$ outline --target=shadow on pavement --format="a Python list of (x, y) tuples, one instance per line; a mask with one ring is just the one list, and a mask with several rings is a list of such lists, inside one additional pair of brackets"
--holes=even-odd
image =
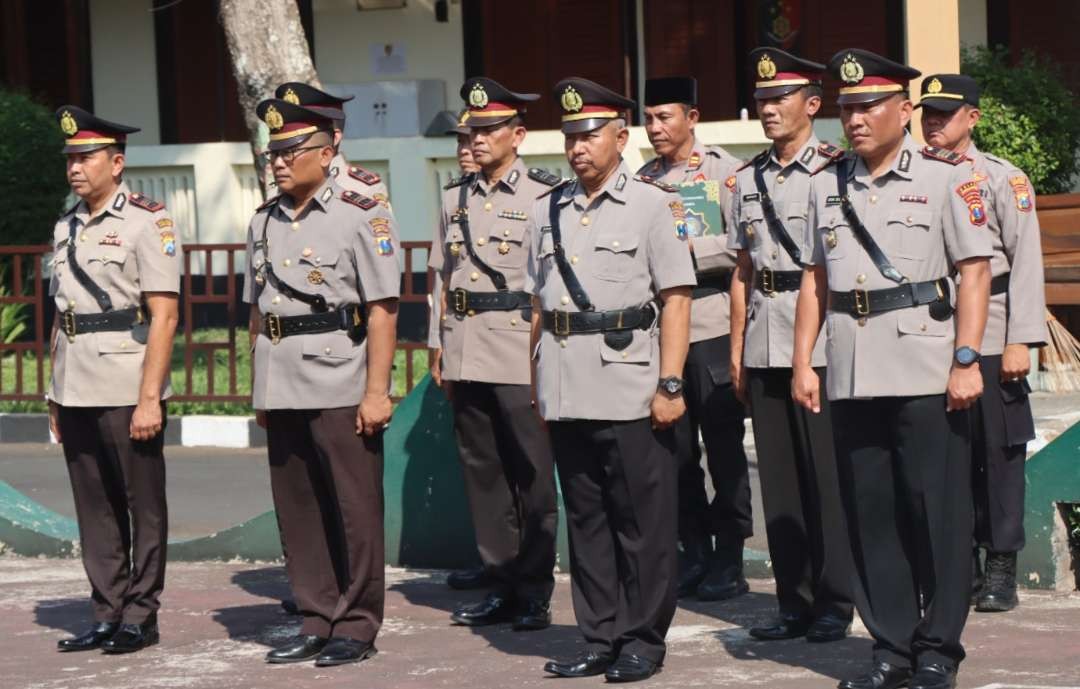
[(65, 598), (63, 599), (42, 600), (37, 602), (34, 609), (35, 623), (39, 626), (51, 628), (64, 631), (72, 635), (80, 634), (86, 631), (94, 624), (93, 615), (88, 599), (84, 598)]
[(274, 602), (220, 608), (213, 611), (213, 620), (224, 628), (230, 639), (254, 642), (270, 647), (279, 645), (299, 631), (302, 618), (288, 614), (280, 607), (280, 601), (291, 596), (286, 574), (283, 566), (275, 566), (238, 571), (232, 575), (231, 582), (247, 593), (270, 599)]

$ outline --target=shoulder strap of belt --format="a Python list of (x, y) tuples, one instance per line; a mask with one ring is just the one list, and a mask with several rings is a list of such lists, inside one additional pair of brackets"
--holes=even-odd
[(760, 200), (767, 225), (782, 246), (796, 264), (801, 264), (801, 251), (790, 236), (776, 212), (775, 206), (767, 190), (762, 170), (768, 160), (768, 150), (760, 156), (761, 161), (754, 161), (753, 167), (755, 184), (760, 196)]
[(267, 236), (267, 230), (270, 217), (280, 202), (276, 200), (268, 209), (262, 230), (261, 244), (264, 252), (267, 280), (281, 293), (290, 298), (306, 303), (316, 312), (326, 312), (328, 308), (325, 298), (321, 295), (302, 292), (297, 290), (280, 279), (274, 271), (273, 264), (269, 254), (269, 246)]
[(459, 186), (458, 207), (459, 223), (462, 233), (467, 253), (474, 265), (490, 278), (497, 290), (503, 291), (507, 289), (505, 276), (488, 265), (476, 253), (471, 240), (468, 217), (467, 199), (468, 191), (472, 185), (470, 180)]
[(881, 274), (886, 278), (899, 284), (908, 280), (891, 263), (857, 215), (851, 203), (847, 193), (847, 179), (853, 159), (849, 157), (841, 160), (837, 167), (838, 185), (838, 191), (841, 198), (841, 209), (844, 216), (851, 227), (856, 239), (867, 253)]
[(112, 301), (108, 292), (96, 284), (93, 280), (77, 262), (75, 254), (77, 227), (77, 220), (74, 214), (69, 223), (69, 238), (67, 248), (67, 253), (69, 268), (76, 279), (94, 298), (103, 312), (107, 312), (113, 309)]
[(569, 263), (561, 240), (560, 219), (561, 209), (558, 202), (562, 195), (562, 190), (558, 189), (550, 194), (549, 212), (554, 250), (555, 261), (563, 281), (575, 305), (583, 312), (593, 311), (594, 307)]

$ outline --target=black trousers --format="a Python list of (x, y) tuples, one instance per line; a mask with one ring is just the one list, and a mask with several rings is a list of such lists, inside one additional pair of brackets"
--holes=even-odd
[(267, 441), (272, 492), (286, 555), (286, 568), (297, 605), (304, 619), (299, 633), (323, 637), (338, 636), (373, 642), (382, 623), (384, 606), (383, 435), (359, 436), (355, 433), (356, 406), (321, 410), (272, 410), (267, 412)]
[(851, 580), (852, 574), (850, 550), (839, 493), (830, 408), (825, 396), (825, 368), (816, 369), (821, 381), (822, 412), (814, 414), (793, 402), (791, 395), (792, 370), (788, 368), (748, 369), (748, 388), (769, 550), (774, 573), (779, 607), (781, 614), (817, 618), (829, 613), (849, 620), (852, 616)]
[(663, 661), (666, 647), (664, 639), (676, 609), (676, 470), (673, 431), (654, 431), (648, 418), (631, 421), (560, 421), (548, 423), (567, 514), (571, 567), (572, 597), (576, 618), (589, 650), (610, 653), (636, 654), (658, 663)]
[(945, 395), (834, 401), (832, 406), (840, 488), (851, 540), (856, 577), (855, 606), (874, 639), (874, 657), (898, 666), (915, 666), (936, 663), (955, 668), (965, 656), (960, 638), (968, 614), (971, 582), (972, 515), (969, 411), (945, 412)]
[[(675, 426), (679, 472), (678, 479), (678, 532), (680, 542), (688, 543), (715, 535), (717, 545), (734, 545), (751, 536), (753, 531), (748, 463), (743, 444), (745, 432), (745, 410), (735, 395), (728, 369), (730, 337), (723, 336), (690, 344), (684, 371), (687, 413)], [(710, 505), (705, 487), (705, 475), (701, 465), (701, 447), (698, 440), (699, 432), (704, 442), (708, 467), (715, 493)]]
[(974, 409), (973, 458), (973, 488), (975, 511), (975, 544), (995, 552), (1018, 552), (1026, 545), (1023, 521), (1025, 507), (1025, 475), (1026, 443), (1035, 437), (1034, 423), (1028, 394), (1030, 390), (1026, 381), (1000, 382), (1001, 356), (983, 356), (980, 363), (985, 389)]
[[(59, 406), (59, 427), (79, 525), (82, 561), (90, 583), (93, 612), (96, 621), (141, 624), (155, 619), (165, 578), (168, 521), (167, 516), (165, 465), (163, 455), (164, 431), (149, 441), (133, 441), (128, 432), (135, 407), (81, 407)], [(162, 417), (167, 416), (162, 402)]]
[(480, 556), (485, 568), (503, 595), (548, 600), (553, 590), (558, 518), (553, 460), (547, 431), (530, 405), (531, 393), (528, 385), (503, 385), (473, 382), (453, 382), (451, 398), (460, 457)]

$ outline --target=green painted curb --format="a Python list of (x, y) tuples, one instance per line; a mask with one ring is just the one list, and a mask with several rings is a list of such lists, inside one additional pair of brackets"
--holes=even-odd
[(1076, 423), (1041, 450), (1027, 460), (1025, 467), (1026, 492), (1025, 518), (1026, 546), (1018, 555), (1018, 583), (1029, 588), (1071, 590), (1075, 588), (1075, 580), (1070, 570), (1071, 561), (1066, 533), (1058, 512), (1058, 503), (1080, 503), (1080, 423)]
[(24, 556), (71, 557), (77, 556), (79, 535), (76, 523), (72, 520), (48, 509), (24, 495), (5, 482), (0, 481), (0, 553), (11, 551)]

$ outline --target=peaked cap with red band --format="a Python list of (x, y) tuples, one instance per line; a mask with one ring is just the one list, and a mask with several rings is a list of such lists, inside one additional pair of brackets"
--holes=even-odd
[(826, 67), (822, 64), (800, 58), (785, 51), (770, 47), (757, 47), (748, 54), (748, 61), (755, 84), (754, 98), (763, 100), (780, 97), (793, 92), (805, 86), (814, 85), (820, 86)]
[(351, 95), (343, 97), (335, 96), (302, 82), (287, 82), (282, 84), (275, 89), (275, 97), (293, 104), (302, 106), (319, 113), (333, 120), (345, 121), (344, 104), (355, 97)]
[(484, 127), (499, 124), (526, 112), (526, 104), (538, 100), (541, 96), (530, 93), (519, 93), (510, 91), (494, 80), (484, 77), (474, 77), (465, 81), (459, 92), (460, 96), (465, 102), (468, 112), (467, 127)]
[(125, 145), (127, 134), (139, 132), (139, 128), (112, 122), (100, 118), (87, 111), (72, 105), (63, 105), (54, 113), (59, 125), (66, 138), (63, 153), (67, 154), (92, 152), (110, 145)]
[(865, 50), (854, 48), (839, 51), (830, 59), (828, 67), (830, 74), (841, 82), (837, 103), (841, 105), (868, 103), (899, 93), (907, 91), (910, 80), (921, 76), (920, 71)]
[(636, 102), (585, 78), (571, 77), (562, 80), (555, 85), (553, 93), (559, 103), (562, 114), (561, 132), (568, 134), (587, 132), (602, 126), (614, 119), (626, 116), (626, 111), (637, 106)]
[(257, 116), (267, 125), (270, 131), (268, 149), (274, 151), (284, 150), (302, 144), (312, 135), (320, 131), (332, 134), (334, 126), (331, 118), (320, 112), (276, 98), (263, 100), (256, 107)]

